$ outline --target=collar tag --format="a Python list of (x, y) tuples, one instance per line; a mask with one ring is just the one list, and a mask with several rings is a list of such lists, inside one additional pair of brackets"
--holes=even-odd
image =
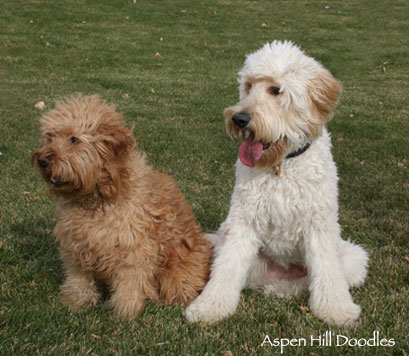
[[(298, 156), (305, 152), (311, 145), (311, 144), (309, 141), (305, 146), (289, 154), (284, 158), (286, 159), (293, 158)], [(274, 167), (274, 172), (277, 177), (279, 177), (281, 174), (281, 165), (282, 161), (281, 161), (275, 166)]]
[(275, 167), (275, 173), (278, 178), (281, 174), (281, 163), (280, 163), (276, 166)]

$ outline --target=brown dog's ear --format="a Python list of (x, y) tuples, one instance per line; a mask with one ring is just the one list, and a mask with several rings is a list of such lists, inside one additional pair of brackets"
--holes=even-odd
[(129, 191), (129, 180), (130, 174), (129, 172), (128, 159), (135, 146), (135, 142), (131, 130), (125, 127), (122, 117), (118, 114), (117, 116), (111, 115), (110, 120), (105, 120), (98, 130), (98, 140), (96, 146), (103, 160), (101, 172), (98, 181), (97, 186), (100, 193), (106, 199), (115, 199), (120, 192)]
[(130, 174), (127, 166), (119, 162), (115, 162), (111, 161), (106, 163), (102, 169), (99, 179), (98, 178), (97, 188), (100, 194), (107, 200), (115, 199), (121, 191), (129, 191), (130, 187), (129, 184), (130, 184), (129, 180)]
[(308, 90), (312, 105), (311, 109), (313, 117), (318, 117), (324, 124), (331, 118), (331, 114), (335, 107), (337, 103), (340, 92), (342, 87), (340, 82), (335, 79), (327, 70), (322, 70), (318, 73), (317, 77), (311, 80)]
[(135, 146), (135, 141), (132, 134), (132, 131), (121, 125), (109, 124), (105, 124), (99, 128), (101, 142), (105, 147), (100, 146), (102, 155), (108, 159), (117, 158), (122, 159), (126, 159)]

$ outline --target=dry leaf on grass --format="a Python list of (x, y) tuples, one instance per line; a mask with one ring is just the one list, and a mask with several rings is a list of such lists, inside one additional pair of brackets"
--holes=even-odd
[(302, 313), (308, 313), (310, 312), (310, 308), (306, 306), (300, 306), (299, 309)]
[(222, 350), (221, 355), (228, 356), (234, 356), (231, 351), (223, 351)]
[(160, 346), (169, 344), (170, 343), (167, 339), (167, 341), (154, 344), (156, 345), (154, 346)]
[(40, 101), (36, 103), (35, 103), (34, 107), (37, 109), (40, 109), (41, 110), (45, 108), (45, 104), (44, 101)]
[(204, 322), (200, 322), (199, 324), (201, 328), (206, 328), (208, 325), (208, 323)]

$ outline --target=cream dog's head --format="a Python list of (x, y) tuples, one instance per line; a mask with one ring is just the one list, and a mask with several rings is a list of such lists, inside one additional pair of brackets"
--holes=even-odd
[(290, 42), (274, 41), (248, 56), (239, 75), (240, 102), (234, 106), (226, 108), (224, 112), (226, 120), (227, 130), (230, 135), (244, 138), (239, 150), (239, 156), (242, 163), (250, 167), (268, 167), (273, 166), (280, 162), (288, 153), (301, 148), (307, 143), (320, 135), (323, 127), (330, 118), (341, 90), (341, 85), (325, 68), (312, 58), (307, 56), (296, 46)]

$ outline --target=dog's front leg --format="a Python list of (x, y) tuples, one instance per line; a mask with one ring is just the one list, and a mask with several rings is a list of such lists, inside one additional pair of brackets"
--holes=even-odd
[(111, 299), (107, 303), (108, 307), (112, 308), (115, 315), (123, 319), (134, 319), (142, 310), (146, 299), (149, 298), (155, 299), (157, 294), (153, 287), (154, 283), (150, 280), (152, 275), (148, 269), (133, 266), (135, 267), (129, 267), (117, 268), (110, 283), (110, 287), (112, 291)]
[(254, 232), (244, 226), (237, 225), (227, 231), (227, 229), (221, 229), (219, 233), (222, 240), (222, 245), (216, 248), (215, 255), (211, 271), (211, 276), (209, 281), (202, 292), (189, 306), (186, 310), (185, 314), (189, 322), (214, 322), (233, 314), (238, 306), (241, 291), (244, 287), (249, 269), (253, 261), (257, 256), (259, 245)]
[(63, 304), (68, 305), (74, 310), (78, 310), (80, 308), (95, 305), (100, 297), (96, 285), (93, 274), (89, 272), (84, 271), (74, 263), (70, 264), (66, 262), (65, 266), (66, 270), (66, 278), (60, 289), (60, 299)]
[(309, 302), (311, 309), (315, 315), (329, 323), (334, 323), (340, 326), (345, 326), (352, 325), (358, 320), (361, 310), (359, 305), (354, 304), (341, 264), (341, 262), (337, 248), (337, 239), (340, 239), (340, 229), (336, 221), (330, 222), (324, 222), (320, 219), (320, 224), (317, 222), (310, 224), (310, 229), (304, 236), (305, 262), (308, 270), (310, 298)]

